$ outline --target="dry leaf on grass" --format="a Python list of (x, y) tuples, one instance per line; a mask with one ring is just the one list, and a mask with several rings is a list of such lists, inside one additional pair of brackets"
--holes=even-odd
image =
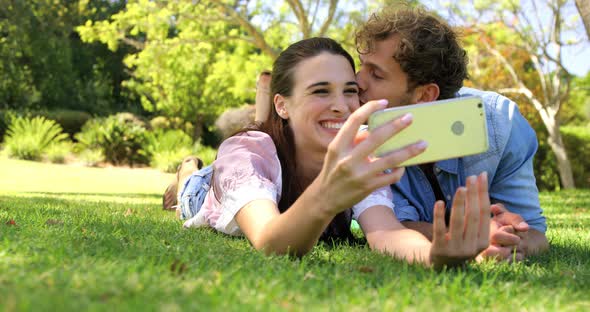
[(49, 219), (46, 221), (46, 225), (62, 225), (65, 223), (61, 220), (57, 219)]

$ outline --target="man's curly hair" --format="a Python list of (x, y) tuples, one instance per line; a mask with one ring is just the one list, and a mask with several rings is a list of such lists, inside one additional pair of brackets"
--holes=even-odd
[(400, 64), (401, 68), (408, 76), (409, 82), (408, 91), (418, 86), (430, 83), (435, 83), (439, 86), (440, 92), (439, 99), (446, 99), (454, 97), (456, 92), (462, 87), (464, 80), (468, 78), (467, 67), (468, 60), (466, 52), (461, 46), (458, 34), (444, 21), (422, 8), (413, 8), (406, 5), (397, 5), (399, 6), (384, 9), (379, 13), (372, 14), (370, 18), (356, 32), (356, 43), (357, 51), (361, 54), (366, 54), (374, 52), (376, 42), (382, 41), (394, 36), (399, 36), (399, 47), (392, 57)]

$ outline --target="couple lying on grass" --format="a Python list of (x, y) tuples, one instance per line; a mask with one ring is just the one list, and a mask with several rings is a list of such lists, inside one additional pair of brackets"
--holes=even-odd
[[(269, 91), (258, 90), (256, 113), (257, 123), (224, 141), (212, 166), (200, 171), (200, 165), (192, 158), (184, 161), (178, 173), (178, 211), (186, 227), (208, 226), (231, 235), (245, 235), (253, 247), (266, 253), (304, 255), (320, 240), (352, 240), (351, 219), (357, 220), (371, 249), (388, 254), (395, 258), (436, 268), (460, 265), (473, 259), (519, 260), (548, 248), (545, 219), (539, 204), (532, 167), (532, 159), (537, 147), (535, 134), (513, 102), (495, 93), (461, 88), (467, 73), (467, 57), (452, 29), (433, 15), (422, 10), (403, 7), (372, 16), (357, 32), (357, 48), (360, 52), (361, 66), (356, 75), (353, 58), (335, 41), (325, 38), (306, 39), (293, 44), (283, 51), (275, 61), (272, 72)], [(450, 98), (465, 95), (477, 95), (483, 98), (488, 114), (490, 149), (483, 154), (405, 168), (396, 165), (423, 152), (428, 144), (422, 140), (378, 159), (371, 156), (376, 148), (412, 123), (412, 115), (408, 114), (378, 128), (359, 140), (356, 134), (370, 114), (383, 108)], [(203, 188), (202, 179), (211, 179), (209, 189)], [(450, 210), (450, 218), (445, 219), (446, 209)]]

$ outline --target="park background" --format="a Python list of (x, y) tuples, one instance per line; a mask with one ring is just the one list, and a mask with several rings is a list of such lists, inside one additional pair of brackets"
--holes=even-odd
[[(252, 117), (256, 77), (262, 70), (271, 68), (273, 59), (290, 43), (310, 36), (327, 36), (337, 39), (354, 55), (354, 28), (377, 8), (396, 3), (390, 1), (107, 1), (2, 0), (0, 8), (0, 131), (5, 155), (16, 158), (60, 162), (76, 160), (89, 165), (109, 164), (154, 167), (171, 173), (184, 155), (197, 154), (208, 163), (215, 155), (214, 149), (224, 136), (248, 122)], [(454, 1), (443, 4), (428, 0), (425, 5), (460, 29), (470, 58), (467, 86), (500, 92), (515, 100), (537, 133), (540, 145), (535, 161), (538, 186), (543, 190), (590, 186), (590, 89), (589, 6), (587, 1), (504, 1)], [(31, 121), (36, 115), (55, 121), (67, 136), (60, 135), (51, 122)]]
[(443, 310), (483, 308), (549, 310), (581, 310), (589, 308), (590, 274), (589, 251), (590, 157), (590, 7), (589, 1), (409, 1), (413, 5), (424, 5), (458, 28), (470, 59), (467, 86), (500, 92), (515, 101), (538, 135), (539, 147), (534, 164), (542, 204), (548, 218), (551, 252), (519, 265), (475, 265), (466, 271), (436, 273), (351, 246), (332, 249), (321, 245), (305, 258), (265, 257), (252, 251), (245, 240), (231, 239), (205, 230), (178, 231), (180, 225), (171, 215), (159, 210), (161, 193), (184, 155), (197, 155), (210, 164), (222, 139), (252, 119), (257, 75), (290, 43), (306, 37), (327, 36), (338, 40), (354, 56), (354, 30), (371, 12), (396, 1), (293, 0), (277, 1), (181, 0), (159, 1), (137, 0), (0, 0), (0, 306), (7, 310), (108, 309), (112, 303), (122, 310), (144, 308), (167, 310), (204, 307), (231, 308), (238, 302), (246, 308), (299, 310), (308, 305), (328, 309), (427, 309), (436, 303)]

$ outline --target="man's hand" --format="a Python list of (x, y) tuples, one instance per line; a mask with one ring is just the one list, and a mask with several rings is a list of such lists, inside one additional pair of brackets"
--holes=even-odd
[(495, 204), (491, 206), (492, 215), (494, 215), (490, 223), (490, 245), (476, 258), (480, 261), (486, 258), (493, 258), (497, 260), (510, 262), (515, 261), (522, 261), (527, 256), (528, 250), (528, 235), (529, 227), (520, 215), (510, 212), (501, 204)]

